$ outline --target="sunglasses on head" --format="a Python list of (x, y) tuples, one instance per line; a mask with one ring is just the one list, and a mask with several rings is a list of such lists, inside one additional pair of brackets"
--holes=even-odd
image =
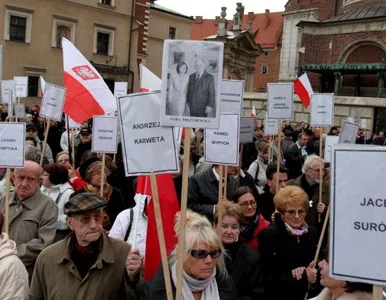
[(211, 257), (212, 258), (218, 258), (221, 254), (222, 253), (220, 249), (214, 250), (210, 252), (209, 252), (205, 250), (199, 249), (197, 250), (191, 250), (190, 253), (192, 257), (199, 259), (205, 259), (209, 254)]

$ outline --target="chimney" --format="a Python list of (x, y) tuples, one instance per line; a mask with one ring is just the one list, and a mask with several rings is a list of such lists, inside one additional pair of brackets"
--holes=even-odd
[(217, 28), (220, 18), (220, 16), (216, 16), (215, 19), (215, 25)]
[(203, 22), (203, 16), (196, 16), (194, 22), (196, 24), (202, 24)]
[(271, 10), (267, 9), (266, 8), (265, 13), (264, 28), (266, 29), (268, 27), (270, 20), (270, 11)]
[(248, 21), (253, 21), (255, 17), (255, 16), (254, 12), (248, 12)]

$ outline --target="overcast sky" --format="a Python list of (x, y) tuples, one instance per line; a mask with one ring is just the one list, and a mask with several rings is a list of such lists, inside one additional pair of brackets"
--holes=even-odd
[(263, 0), (157, 0), (156, 3), (163, 6), (181, 13), (188, 16), (203, 16), (206, 18), (214, 19), (215, 16), (220, 15), (222, 6), (227, 7), (227, 19), (232, 19), (233, 15), (236, 11), (236, 2), (240, 2), (244, 5), (245, 9), (245, 13), (252, 11), (256, 13), (261, 13), (265, 11), (265, 9), (269, 9), (272, 11), (284, 11), (284, 6), (288, 0), (271, 0), (267, 1)]

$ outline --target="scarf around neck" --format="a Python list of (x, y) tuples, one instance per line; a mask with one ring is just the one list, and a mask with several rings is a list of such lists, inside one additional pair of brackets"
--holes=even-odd
[[(194, 300), (193, 292), (202, 292), (201, 300), (220, 300), (218, 289), (216, 278), (215, 279), (216, 274), (216, 270), (215, 268), (212, 274), (208, 279), (203, 280), (199, 280), (195, 279), (190, 276), (183, 270), (182, 291), (182, 299), (187, 300)], [(171, 270), (171, 274), (174, 286), (177, 286), (177, 260), (172, 257), (169, 260), (169, 265)]]
[(305, 223), (302, 227), (298, 229), (294, 228), (288, 224), (286, 223), (284, 223), (288, 233), (292, 236), (295, 237), (299, 237), (304, 235), (308, 233), (308, 228), (309, 228), (307, 224)]

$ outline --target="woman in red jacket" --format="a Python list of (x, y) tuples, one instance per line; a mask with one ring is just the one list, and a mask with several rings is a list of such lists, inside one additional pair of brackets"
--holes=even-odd
[(244, 222), (243, 220), (242, 228), (240, 234), (240, 239), (245, 243), (252, 248), (257, 251), (258, 249), (258, 236), (270, 223), (261, 215), (257, 206), (257, 202), (252, 191), (249, 187), (243, 186), (236, 189), (231, 198), (232, 201), (238, 204), (241, 208), (243, 212)]

